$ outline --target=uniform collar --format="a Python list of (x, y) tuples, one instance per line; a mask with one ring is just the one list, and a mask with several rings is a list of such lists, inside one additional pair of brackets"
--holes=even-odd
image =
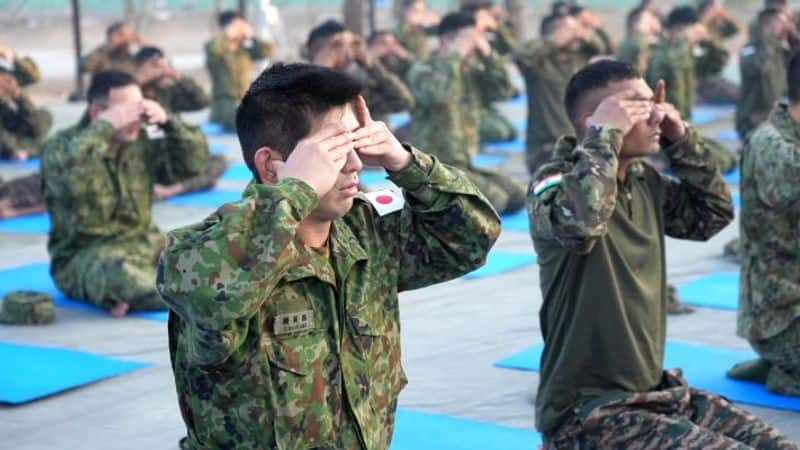
[(800, 143), (800, 123), (797, 123), (792, 117), (789, 110), (789, 103), (784, 100), (777, 103), (771, 114), (770, 121), (782, 136), (782, 137), (788, 141), (796, 143)]

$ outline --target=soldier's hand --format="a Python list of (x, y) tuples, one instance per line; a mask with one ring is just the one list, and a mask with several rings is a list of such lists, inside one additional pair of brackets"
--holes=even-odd
[(663, 117), (661, 123), (661, 133), (663, 137), (671, 141), (675, 141), (683, 137), (686, 132), (684, 123), (680, 113), (672, 104), (666, 102), (666, 85), (664, 80), (659, 80), (654, 97), (654, 110), (658, 116)]
[(315, 134), (300, 141), (285, 162), (279, 161), (273, 161), (278, 180), (293, 178), (301, 180), (310, 185), (321, 198), (333, 188), (342, 169), (346, 163), (349, 153), (354, 151), (351, 133), (342, 122), (324, 126)]
[(353, 133), (353, 145), (362, 161), (367, 165), (384, 167), (387, 171), (398, 171), (407, 167), (411, 162), (411, 155), (400, 143), (384, 122), (373, 121), (363, 96), (359, 96), (356, 100), (354, 106), (356, 115), (361, 127)]
[(141, 121), (144, 110), (142, 102), (137, 101), (135, 102), (129, 102), (113, 105), (103, 111), (97, 116), (97, 120), (101, 120), (110, 123), (115, 130), (121, 130)]
[(153, 100), (145, 99), (141, 101), (143, 109), (143, 116), (146, 122), (150, 124), (164, 124), (168, 119), (168, 115), (161, 105)]
[(638, 99), (635, 91), (628, 90), (606, 98), (600, 104), (590, 117), (587, 120), (587, 126), (601, 126), (605, 128), (617, 129), (625, 135), (638, 123), (642, 121), (648, 120), (653, 110), (653, 106), (650, 100)]
[(9, 98), (13, 100), (18, 100), (22, 92), (17, 81), (15, 77), (9, 74), (0, 74), (0, 97)]
[(494, 15), (487, 9), (481, 9), (477, 11), (475, 19), (477, 28), (484, 32), (491, 32), (495, 31), (499, 27), (498, 22)]

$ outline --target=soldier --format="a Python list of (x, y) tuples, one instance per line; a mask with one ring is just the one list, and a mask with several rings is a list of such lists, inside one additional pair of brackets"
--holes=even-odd
[[(578, 136), (560, 139), (551, 160), (537, 171), (528, 196), (532, 239), (540, 260), (541, 289), (545, 299), (540, 319), (545, 344), (536, 408), (536, 426), (543, 433), (545, 449), (624, 448), (752, 448), (797, 449), (786, 436), (720, 397), (689, 387), (678, 369), (662, 370), (666, 329), (665, 236), (706, 241), (733, 220), (730, 192), (706, 149), (699, 144), (697, 131), (686, 125), (676, 107), (664, 102), (664, 83), (660, 82), (655, 95), (632, 65), (613, 60), (601, 60), (582, 69), (569, 82), (564, 103)], [(640, 158), (663, 150), (671, 157), (674, 178), (665, 177)]]
[(495, 171), (474, 167), (472, 157), (478, 153), (481, 98), (480, 92), (494, 92), (496, 97), (501, 98), (512, 88), (503, 59), (493, 52), (484, 34), (477, 29), (474, 19), (471, 15), (459, 12), (446, 15), (439, 26), (440, 44), (439, 49), (425, 60), (417, 63), (409, 70), (408, 81), (417, 102), (411, 114), (411, 142), (421, 148), (427, 148), (442, 161), (455, 166), (463, 171), (501, 214), (517, 211), (524, 206), (524, 189), (512, 179)]
[(41, 77), (37, 64), (29, 57), (20, 56), (11, 48), (0, 44), (0, 70), (12, 73), (21, 87), (26, 87), (39, 81)]
[(800, 169), (800, 62), (800, 53), (796, 53), (789, 64), (787, 80), (789, 88), (789, 101), (778, 101), (767, 121), (755, 130), (745, 148), (742, 158), (742, 208), (740, 224), (741, 275), (737, 333), (748, 340), (761, 359), (738, 364), (727, 373), (731, 377), (765, 384), (768, 390), (779, 394), (800, 396), (800, 300), (797, 294), (800, 285), (797, 275), (797, 262), (800, 258), (797, 233), (798, 199), (800, 195), (796, 175)]
[(370, 56), (395, 75), (399, 80), (404, 80), (407, 71), (414, 62), (414, 57), (399, 41), (392, 32), (384, 30), (379, 30), (372, 33), (367, 40), (368, 51)]
[(47, 110), (35, 107), (30, 99), (20, 86), (20, 79), (26, 80), (26, 75), (22, 76), (14, 75), (25, 70), (15, 66), (11, 68), (0, 67), (0, 159), (22, 161), (39, 154), (41, 143), (46, 137), (52, 124), (52, 116)]
[[(674, 8), (669, 14), (665, 23), (666, 34), (663, 41), (654, 48), (649, 66), (647, 79), (652, 87), (660, 80), (664, 80), (671, 87), (667, 93), (668, 101), (680, 111), (682, 117), (690, 118), (695, 101), (696, 78), (719, 73), (727, 62), (729, 54), (725, 48), (711, 38), (705, 26), (699, 22), (699, 18), (695, 9), (688, 6)], [(701, 144), (708, 147), (722, 172), (728, 172), (736, 167), (737, 158), (719, 142), (703, 136)]]
[(151, 221), (154, 183), (171, 184), (198, 174), (207, 164), (208, 152), (204, 137), (199, 129), (170, 116), (154, 101), (142, 98), (141, 91), (132, 75), (119, 71), (103, 71), (94, 75), (88, 91), (89, 106), (84, 117), (76, 126), (63, 130), (46, 142), (42, 159), (43, 194), (52, 225), (47, 248), (51, 256), (51, 273), (58, 288), (68, 296), (109, 310), (114, 317), (124, 316), (128, 311), (159, 309), (165, 307), (153, 284), (157, 257), (164, 244), (164, 238)]
[(784, 13), (777, 9), (766, 9), (759, 14), (758, 19), (759, 28), (756, 39), (741, 49), (740, 66), (742, 85), (742, 95), (736, 109), (736, 128), (741, 140), (746, 141), (749, 133), (766, 120), (776, 101), (785, 95), (787, 87), (785, 74), (788, 60), (793, 50), (799, 48), (792, 43), (796, 41), (796, 30)]
[(435, 34), (439, 21), (439, 16), (435, 13), (427, 9), (424, 0), (402, 0), (404, 10), (403, 19), (395, 32), (396, 37), (403, 47), (409, 50), (414, 56), (416, 60), (424, 59), (428, 56), (429, 50), (429, 36)]
[[(788, 0), (765, 0), (764, 3), (763, 10), (776, 9), (785, 15), (788, 20), (794, 23), (796, 29), (800, 30), (800, 11), (793, 11)], [(759, 21), (757, 16), (754, 20), (749, 23), (748, 28), (748, 39), (751, 41), (757, 40), (759, 36)]]
[(344, 72), (360, 81), (364, 86), (364, 97), (368, 102), (375, 117), (382, 122), (391, 113), (409, 110), (413, 107), (414, 99), (411, 92), (403, 81), (383, 66), (379, 60), (369, 55), (363, 38), (350, 31), (341, 23), (334, 20), (327, 20), (310, 31), (307, 41), (307, 49), (310, 62), (325, 67)]
[(620, 44), (617, 49), (617, 57), (618, 59), (631, 65), (641, 73), (647, 73), (651, 52), (651, 48), (658, 42), (661, 32), (661, 21), (651, 10), (641, 7), (637, 7), (630, 11), (626, 19), (626, 28), (627, 32), (626, 37)]
[(124, 71), (132, 73), (135, 68), (135, 64), (133, 56), (136, 46), (146, 45), (145, 41), (136, 33), (130, 25), (123, 22), (113, 22), (106, 30), (106, 42), (84, 56), (81, 62), (81, 72), (93, 74), (98, 72), (111, 69)]
[(613, 55), (615, 52), (615, 48), (610, 36), (604, 28), (598, 17), (593, 14), (589, 9), (577, 4), (572, 4), (569, 8), (569, 14), (575, 18), (581, 26), (592, 34), (592, 40), (601, 43), (600, 55)]
[(526, 147), (526, 162), (529, 173), (533, 174), (538, 166), (549, 158), (556, 140), (561, 136), (572, 134), (572, 126), (563, 108), (563, 98), (567, 82), (571, 76), (604, 50), (603, 43), (593, 39), (590, 31), (582, 27), (574, 17), (557, 11), (542, 20), (540, 32), (542, 40), (532, 40), (525, 43), (515, 52), (514, 59), (525, 80), (528, 102), (528, 109)]
[[(399, 291), (420, 288), (455, 278), (480, 266), (500, 232), (500, 221), (486, 199), (463, 174), (415, 148), (401, 145), (384, 124), (372, 121), (360, 93), (360, 83), (341, 72), (306, 64), (274, 65), (253, 82), (237, 114), (237, 129), (245, 160), (257, 180), (245, 189), (242, 201), (226, 204), (200, 224), (171, 232), (159, 264), (157, 287), (171, 309), (169, 324), (170, 353), (181, 410), (188, 433), (181, 448), (387, 449), (391, 440), (398, 394), (406, 383), (400, 356)], [(356, 189), (361, 162), (385, 168), (404, 194), (387, 191), (371, 200)]]
[[(709, 32), (710, 38), (722, 45), (723, 41), (730, 39), (739, 33), (740, 27), (726, 9), (722, 0), (701, 0), (698, 5), (697, 10), (700, 21)], [(740, 94), (739, 86), (723, 77), (721, 72), (702, 74), (698, 74), (696, 93), (701, 102), (713, 104), (729, 104), (738, 102)]]
[(231, 11), (224, 11), (218, 17), (218, 23), (221, 30), (220, 34), (205, 45), (206, 61), (206, 66), (212, 82), (210, 120), (221, 125), (227, 130), (233, 130), (235, 126), (235, 119), (236, 109), (250, 82), (253, 62), (263, 60), (272, 54), (272, 47), (267, 43), (255, 37), (250, 24), (238, 13)]

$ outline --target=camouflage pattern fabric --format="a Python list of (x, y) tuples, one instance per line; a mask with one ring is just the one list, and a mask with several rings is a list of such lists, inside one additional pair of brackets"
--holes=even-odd
[(502, 22), (498, 24), (498, 28), (492, 33), (491, 45), (495, 52), (501, 55), (510, 55), (519, 44), (519, 41), (515, 35), (513, 30), (510, 25), (510, 24)]
[(622, 448), (630, 450), (663, 449), (729, 449), (794, 450), (798, 447), (787, 437), (754, 415), (735, 406), (725, 399), (708, 392), (688, 387), (679, 368), (664, 372), (661, 384), (651, 391), (631, 394), (613, 400), (599, 399), (576, 408), (576, 414), (557, 430), (545, 438), (544, 450), (556, 450), (599, 448)]
[(418, 60), (425, 60), (429, 55), (429, 32), (423, 28), (402, 23), (395, 31), (394, 34), (399, 43), (413, 55)]
[(390, 173), (390, 179), (405, 190), (406, 203), (402, 210), (379, 217), (370, 204), (358, 198), (348, 215), (333, 222), (327, 247), (315, 250), (304, 245), (296, 235), (297, 225), (318, 207), (318, 197), (309, 185), (293, 178), (272, 185), (250, 184), (240, 201), (224, 205), (200, 224), (170, 232), (159, 266), (157, 288), (172, 310), (170, 321), (170, 350), (181, 410), (189, 435), (184, 448), (262, 448), (387, 449), (391, 440), (398, 394), (407, 381), (401, 366), (398, 293), (455, 278), (480, 266), (500, 232), (499, 218), (480, 192), (459, 172), (414, 149), (412, 165), (400, 172)]
[(507, 117), (491, 105), (484, 105), (481, 110), (480, 124), (479, 133), (481, 142), (498, 142), (511, 141), (517, 138), (518, 133), (515, 127)]
[(7, 294), (0, 303), (0, 323), (6, 324), (23, 325), (40, 325), (52, 323), (55, 319), (55, 308), (52, 297), (48, 294), (34, 291), (14, 291)]
[(781, 102), (776, 105), (769, 120), (754, 132), (742, 155), (742, 173), (741, 184), (742, 206), (740, 226), (741, 280), (737, 330), (739, 335), (751, 341), (759, 341), (778, 335), (800, 316), (800, 284), (796, 263), (800, 257), (797, 238), (798, 208), (797, 200), (800, 196), (796, 175), (800, 172), (800, 125), (791, 118), (787, 103)]
[(646, 76), (651, 54), (651, 45), (645, 36), (633, 35), (635, 36), (627, 36), (620, 44), (617, 49), (617, 57), (618, 59), (631, 65), (637, 69), (642, 76)]
[(229, 130), (235, 130), (235, 113), (239, 103), (250, 85), (253, 62), (262, 60), (272, 55), (272, 48), (268, 43), (254, 38), (250, 44), (238, 44), (222, 34), (207, 43), (205, 47), (206, 61), (206, 67), (210, 75), (212, 86), (210, 120), (218, 123)]
[(17, 57), (14, 62), (13, 69), (13, 74), (17, 80), (20, 86), (28, 86), (38, 82), (41, 78), (41, 74), (39, 68), (31, 58), (27, 57)]
[(26, 94), (22, 93), (16, 100), (9, 97), (0, 97), (0, 159), (8, 159), (15, 151), (24, 150), (30, 155), (39, 155), (43, 141), (46, 137), (52, 125), (52, 115), (46, 110), (36, 108)]
[(386, 121), (390, 113), (406, 111), (412, 109), (414, 105), (414, 97), (402, 79), (387, 69), (378, 61), (373, 61), (369, 69), (357, 64), (351, 65), (347, 72), (354, 78), (360, 81), (363, 87), (363, 95), (375, 120)]
[(772, 392), (784, 395), (800, 396), (800, 320), (795, 319), (783, 331), (776, 335), (760, 341), (756, 340), (751, 341), (751, 345), (761, 358), (770, 365), (766, 376), (765, 384), (767, 389)]
[(133, 56), (127, 48), (115, 49), (110, 49), (105, 44), (96, 48), (88, 54), (84, 56), (81, 62), (81, 72), (93, 74), (101, 71), (113, 69), (127, 72), (132, 74), (135, 70), (135, 62)]
[(709, 151), (719, 170), (723, 173), (729, 172), (738, 166), (738, 160), (737, 156), (730, 152), (723, 143), (715, 139), (703, 136), (701, 142)]
[(207, 190), (213, 188), (217, 183), (219, 179), (228, 167), (229, 163), (225, 155), (219, 154), (215, 155), (211, 155), (205, 168), (201, 173), (185, 180), (181, 182), (183, 188), (183, 192), (191, 192)]
[(123, 145), (113, 143), (113, 127), (103, 120), (89, 123), (87, 117), (74, 127), (61, 131), (46, 142), (42, 158), (43, 194), (52, 225), (48, 245), (51, 260), (51, 272), (58, 286), (66, 295), (108, 308), (122, 301), (130, 302), (132, 309), (153, 307), (157, 298), (153, 282), (158, 251), (163, 244), (163, 238), (151, 220), (154, 184), (173, 184), (197, 174), (207, 165), (208, 151), (204, 136), (197, 127), (190, 126), (173, 117), (163, 126), (165, 138), (151, 140), (143, 132), (137, 141)]
[(745, 140), (752, 131), (768, 119), (769, 114), (776, 102), (786, 94), (787, 88), (786, 76), (788, 64), (789, 53), (778, 40), (767, 38), (762, 38), (742, 48), (740, 56), (741, 86), (741, 95), (736, 111), (736, 129), (741, 139)]
[(208, 106), (209, 102), (209, 97), (194, 79), (183, 75), (180, 80), (172, 81), (165, 85), (149, 84), (141, 87), (144, 96), (157, 102), (168, 112), (174, 113), (199, 111)]

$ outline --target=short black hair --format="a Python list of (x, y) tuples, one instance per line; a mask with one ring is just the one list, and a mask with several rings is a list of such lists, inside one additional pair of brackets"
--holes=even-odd
[(137, 85), (135, 78), (128, 72), (117, 70), (104, 70), (93, 75), (88, 89), (87, 98), (88, 102), (92, 103), (96, 101), (106, 101), (111, 90), (117, 88), (132, 85)]
[(161, 58), (165, 56), (163, 50), (157, 47), (153, 46), (145, 46), (140, 49), (134, 56), (134, 62), (137, 67), (141, 66), (149, 60), (153, 58)]
[(690, 6), (679, 6), (671, 10), (667, 17), (665, 24), (666, 28), (671, 29), (680, 26), (686, 26), (695, 24), (699, 22), (698, 14), (696, 9)]
[(306, 47), (312, 56), (317, 50), (322, 42), (332, 36), (349, 30), (343, 23), (333, 19), (329, 19), (314, 27), (309, 34), (306, 43)]
[(237, 19), (243, 19), (242, 15), (236, 11), (232, 10), (225, 10), (227, 11), (220, 12), (217, 18), (217, 21), (220, 28), (224, 28)]
[(578, 118), (578, 108), (582, 100), (588, 92), (605, 87), (614, 82), (637, 79), (642, 77), (638, 70), (630, 64), (618, 60), (610, 59), (605, 59), (589, 64), (576, 73), (570, 80), (567, 86), (564, 102), (565, 107), (571, 122), (576, 123)]
[(260, 74), (249, 88), (237, 110), (236, 117), (236, 128), (245, 163), (258, 180), (258, 175), (254, 164), (255, 152), (262, 147), (269, 147), (287, 158), (299, 141), (308, 135), (315, 119), (332, 108), (344, 105), (353, 100), (359, 95), (362, 89), (360, 82), (346, 74), (327, 68), (304, 63), (277, 63)]
[(787, 73), (788, 91), (788, 96), (791, 103), (800, 103), (800, 51), (795, 51), (790, 61)]
[(580, 5), (576, 4), (571, 4), (573, 5), (570, 5), (568, 10), (568, 14), (572, 16), (577, 16), (581, 14), (586, 8)]
[(116, 21), (109, 25), (106, 29), (106, 37), (109, 38), (115, 33), (127, 26), (127, 23), (123, 21)]
[(474, 14), (471, 14), (463, 12), (454, 12), (446, 15), (441, 21), (438, 26), (437, 31), (438, 36), (441, 36), (449, 34), (456, 33), (463, 28), (472, 27), (476, 25)]
[(393, 34), (390, 31), (386, 30), (377, 30), (372, 32), (369, 36), (367, 40), (367, 44), (370, 45), (374, 44), (376, 40), (377, 40), (384, 36)]
[(542, 18), (540, 25), (540, 36), (543, 37), (550, 35), (554, 30), (556, 26), (560, 21), (569, 17), (568, 13), (554, 12)]

